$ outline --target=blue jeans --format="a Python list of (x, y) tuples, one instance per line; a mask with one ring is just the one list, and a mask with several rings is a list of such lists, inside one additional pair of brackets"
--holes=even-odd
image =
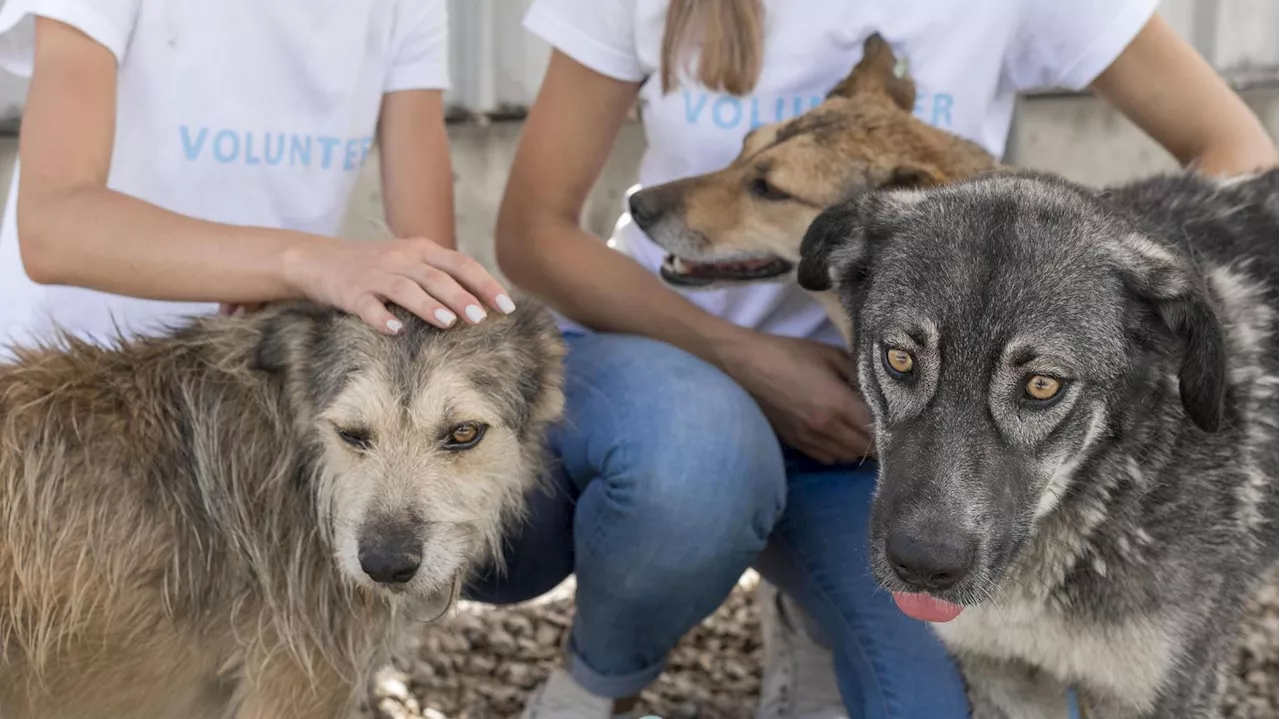
[(686, 352), (650, 339), (614, 334), (570, 335), (567, 365), (567, 419), (550, 440), (558, 461), (549, 489), (533, 493), (531, 521), (510, 536), (506, 572), (484, 574), (467, 589), (470, 599), (494, 603), (521, 602), (546, 592), (573, 572), (577, 579), (576, 614), (566, 650), (568, 669), (577, 681), (598, 696), (633, 696), (659, 676), (666, 656), (683, 635), (719, 607), (745, 569), (753, 566), (807, 610), (833, 651), (839, 687), (851, 717), (948, 719), (968, 716), (964, 687), (954, 664), (928, 626), (904, 616), (873, 580), (866, 555), (869, 509), (875, 481), (874, 463), (860, 467), (826, 467), (782, 446), (755, 401), (726, 374)]

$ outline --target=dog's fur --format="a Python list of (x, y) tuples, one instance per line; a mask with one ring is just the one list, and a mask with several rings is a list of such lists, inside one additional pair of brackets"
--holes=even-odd
[[(946, 183), (998, 166), (995, 160), (981, 146), (923, 122), (912, 114), (916, 91), (911, 76), (895, 74), (896, 58), (888, 43), (877, 33), (865, 40), (863, 55), (848, 77), (831, 90), (823, 103), (794, 119), (759, 127), (748, 134), (738, 157), (725, 169), (641, 189), (629, 197), (630, 216), (648, 236), (671, 254), (660, 273), (670, 285), (685, 288), (714, 288), (747, 282), (793, 281), (800, 243), (808, 226), (821, 211), (866, 190), (889, 187), (927, 187)], [(846, 326), (834, 298), (826, 293), (814, 293), (838, 327)]]
[[(306, 717), (312, 719), (346, 717), (366, 688), (367, 674), (414, 621), (429, 620), (445, 612), (470, 570), (500, 562), (500, 535), (524, 509), (523, 497), (541, 471), (544, 433), (562, 412), (562, 341), (546, 313), (529, 300), (514, 314), (442, 332), (395, 308), (406, 329), (397, 337), (382, 336), (351, 315), (303, 304), (272, 308), (246, 319), (204, 318), (156, 337), (100, 348), (68, 339), (57, 346), (19, 351), (16, 363), (0, 367), (0, 715), (7, 719), (48, 718)], [(410, 576), (377, 581), (363, 567), (378, 551), (420, 560)], [(472, 447), (462, 447), (453, 430), (466, 422), (488, 427)]]
[[(809, 290), (835, 290), (851, 319), (857, 383), (874, 415), (881, 469), (871, 524), (871, 554), (875, 578), (890, 591), (926, 593), (967, 607), (957, 619), (933, 625), (964, 667), (977, 719), (1066, 717), (1066, 687), (1074, 685), (1090, 717), (1169, 719), (1214, 716), (1219, 672), (1233, 644), (1242, 605), (1277, 558), (1277, 172), (1273, 170), (1224, 183), (1189, 173), (1164, 175), (1105, 190), (1090, 189), (1043, 173), (1001, 171), (933, 189), (876, 191), (827, 210), (815, 220), (803, 241), (798, 279)], [(928, 561), (951, 557), (948, 574), (908, 580), (899, 575), (911, 567), (890, 559), (891, 543), (904, 541)], [(1023, 392), (1032, 374), (1061, 379), (1059, 394), (1041, 403)], [(914, 366), (895, 377), (886, 348), (909, 351)]]

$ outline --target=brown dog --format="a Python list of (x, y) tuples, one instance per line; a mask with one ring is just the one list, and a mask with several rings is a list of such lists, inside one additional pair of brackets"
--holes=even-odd
[[(792, 120), (759, 127), (746, 136), (740, 155), (723, 170), (648, 187), (630, 197), (630, 215), (653, 241), (671, 253), (660, 272), (670, 285), (685, 288), (709, 288), (728, 284), (793, 278), (801, 240), (810, 223), (822, 210), (866, 190), (885, 187), (923, 187), (947, 183), (997, 166), (996, 160), (979, 145), (920, 121), (912, 113), (916, 90), (912, 78), (894, 74), (897, 61), (888, 43), (877, 33), (865, 40), (863, 58), (819, 106)], [(815, 293), (842, 332), (846, 331), (839, 304), (825, 293)]]

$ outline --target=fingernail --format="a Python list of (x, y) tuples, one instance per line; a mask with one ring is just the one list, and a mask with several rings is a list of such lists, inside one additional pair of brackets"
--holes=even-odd
[(487, 313), (480, 307), (476, 305), (469, 305), (465, 308), (465, 312), (468, 319), (474, 323), (478, 323), (482, 321), (487, 317)]
[(395, 319), (392, 319), (387, 321), (386, 325), (389, 330), (395, 334), (399, 334), (403, 330), (403, 325), (400, 321)]
[(501, 294), (495, 299), (495, 303), (500, 310), (505, 314), (510, 314), (515, 311), (515, 304), (509, 296), (505, 294)]
[(434, 315), (437, 320), (446, 326), (452, 326), (457, 320), (457, 316), (451, 311), (442, 308), (437, 310)]
[(246, 310), (244, 306), (238, 306), (231, 315), (234, 317), (242, 317), (246, 314)]

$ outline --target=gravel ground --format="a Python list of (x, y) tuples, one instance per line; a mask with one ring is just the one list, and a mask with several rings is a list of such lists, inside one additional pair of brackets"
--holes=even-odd
[[(426, 628), (416, 644), (413, 660), (402, 666), (386, 667), (378, 674), (366, 716), (378, 719), (516, 719), (526, 696), (558, 662), (560, 641), (571, 619), (572, 585), (568, 583), (536, 602), (503, 608), (464, 603), (450, 616)], [(720, 609), (686, 636), (673, 653), (663, 676), (642, 697), (641, 710), (668, 719), (747, 719), (752, 716), (759, 689), (762, 656), (757, 611), (752, 600), (755, 577), (749, 572)], [(1277, 719), (1277, 587), (1274, 575), (1254, 603), (1244, 628), (1222, 709), (1223, 719)]]

